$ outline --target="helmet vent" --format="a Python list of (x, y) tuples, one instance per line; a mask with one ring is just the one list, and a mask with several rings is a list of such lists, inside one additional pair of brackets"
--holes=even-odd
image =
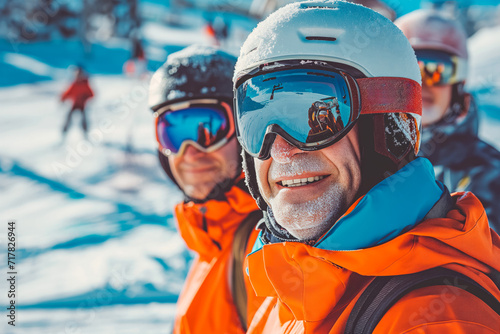
[(329, 41), (333, 42), (337, 40), (336, 39), (335, 37), (319, 36), (308, 36), (307, 35), (306, 40), (318, 40)]
[(333, 3), (329, 4), (327, 4), (320, 2), (310, 2), (308, 3), (302, 3), (300, 6), (301, 9), (331, 9), (338, 10), (337, 4)]
[(246, 53), (247, 54), (248, 54), (257, 50), (258, 47), (257, 46), (253, 48)]

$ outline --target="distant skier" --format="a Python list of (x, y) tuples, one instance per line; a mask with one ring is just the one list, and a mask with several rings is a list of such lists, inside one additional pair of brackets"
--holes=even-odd
[(130, 59), (126, 61), (123, 67), (125, 74), (131, 77), (135, 77), (141, 79), (145, 79), (147, 72), (147, 63), (146, 56), (143, 45), (139, 37), (133, 37), (131, 41), (132, 43), (131, 55)]
[(218, 16), (214, 19), (213, 23), (213, 27), (217, 40), (222, 44), (225, 42), (228, 37), (229, 33), (229, 30), (228, 25), (222, 16)]
[(221, 45), (218, 39), (212, 22), (208, 21), (205, 26), (204, 31), (207, 36), (212, 40), (214, 45), (217, 46)]
[(421, 155), (428, 158), (434, 166), (437, 179), (441, 181), (452, 191), (472, 191), (479, 199), (485, 208), (491, 227), (500, 233), (500, 152), (478, 138), (478, 111), (473, 99), (464, 89), (467, 76), (468, 58), (466, 34), (461, 26), (452, 18), (437, 10), (417, 10), (400, 18), (394, 22), (404, 33), (415, 50), (422, 76), (422, 96), (423, 100), (422, 123), (423, 129)]
[(85, 114), (85, 107), (88, 100), (94, 96), (93, 90), (91, 88), (88, 81), (88, 76), (81, 66), (77, 66), (76, 75), (75, 79), (67, 90), (63, 93), (61, 97), (61, 101), (63, 102), (68, 99), (72, 100), (73, 104), (67, 116), (67, 118), (62, 131), (64, 137), (70, 125), (72, 114), (78, 109), (81, 113), (82, 121), (81, 125), (84, 132), (86, 136), (88, 130), (88, 126)]
[(223, 46), (228, 37), (229, 33), (229, 28), (226, 22), (223, 17), (218, 16), (212, 21), (207, 21), (205, 28), (205, 33), (211, 40), (214, 46)]

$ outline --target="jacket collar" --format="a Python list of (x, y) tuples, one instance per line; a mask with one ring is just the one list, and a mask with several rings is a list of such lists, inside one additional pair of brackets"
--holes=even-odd
[(257, 206), (245, 187), (243, 187), (237, 182), (243, 182), (244, 178), (243, 173), (231, 188), (221, 196), (221, 199), (212, 199), (202, 203), (196, 203), (192, 201), (178, 204), (175, 209), (179, 232), (189, 248), (202, 256), (212, 258), (229, 247), (232, 243), (233, 235), (239, 225), (247, 216), (252, 211), (258, 210)]
[[(444, 187), (440, 182), (435, 180), (433, 168), (430, 162), (424, 158), (418, 158), (406, 165), (396, 173), (383, 180), (375, 186), (349, 209), (347, 214), (340, 218), (328, 232), (316, 243), (315, 247), (330, 250), (356, 250), (381, 244), (412, 228), (420, 222), (442, 195)], [(383, 212), (383, 217), (378, 223), (374, 223), (373, 217), (379, 215)]]
[(446, 116), (440, 121), (434, 124), (428, 125), (422, 130), (422, 140), (419, 155), (428, 158), (434, 166), (442, 165), (449, 166), (463, 164), (476, 149), (478, 138), (478, 126), (479, 122), (478, 115), (478, 109), (474, 99), (471, 99), (471, 103), (467, 114), (464, 119), (459, 120), (455, 117)]

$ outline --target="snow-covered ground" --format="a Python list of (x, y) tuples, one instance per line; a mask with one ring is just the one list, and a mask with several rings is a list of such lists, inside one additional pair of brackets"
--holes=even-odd
[(486, 141), (500, 150), (500, 44), (496, 42), (500, 33), (500, 25), (493, 27), (483, 28), (470, 37), (468, 41), (469, 59), (469, 77), (467, 87), (475, 96), (481, 112), (480, 127), (480, 136)]
[[(1, 311), (0, 333), (93, 333), (170, 333), (176, 302), (192, 258), (177, 232), (172, 213), (174, 205), (183, 199), (179, 190), (165, 175), (157, 159), (152, 114), (147, 107), (147, 95), (150, 73), (163, 63), (167, 55), (193, 43), (210, 44), (214, 42), (203, 32), (204, 19), (190, 20), (197, 12), (187, 13), (189, 24), (178, 27), (164, 26), (158, 22), (145, 23), (143, 34), (149, 72), (146, 78), (131, 78), (122, 74), (123, 63), (130, 57), (130, 42), (118, 39), (93, 44), (89, 55), (85, 56), (82, 45), (77, 40), (16, 44), (0, 39), (0, 249), (7, 249), (7, 222), (16, 221), (16, 327), (7, 326), (7, 262), (0, 262), (0, 305)], [(71, 82), (73, 74), (71, 66), (81, 63), (90, 74), (90, 84), (96, 95), (87, 106), (88, 138), (83, 137), (80, 114), (74, 115), (69, 132), (63, 137), (62, 128), (71, 104), (59, 102), (59, 97)], [(238, 54), (240, 44), (256, 22), (231, 14), (233, 32), (223, 46), (229, 53)]]
[[(64, 325), (73, 313), (82, 317), (86, 314), (95, 313), (96, 320), (78, 325), (89, 330), (81, 333), (111, 333), (106, 328), (113, 325), (113, 312), (120, 310), (113, 305), (127, 304), (126, 312), (137, 314), (137, 318), (130, 318), (131, 323), (141, 324), (141, 316), (148, 324), (170, 326), (172, 308), (164, 305), (141, 305), (150, 302), (175, 303), (188, 267), (189, 255), (175, 230), (175, 225), (172, 219), (172, 207), (181, 198), (178, 190), (167, 180), (158, 166), (152, 130), (152, 117), (146, 106), (145, 83), (119, 76), (95, 76), (90, 79), (97, 95), (88, 108), (90, 131), (88, 140), (83, 139), (78, 117), (74, 117), (72, 126), (65, 141), (61, 135), (61, 128), (69, 105), (59, 105), (57, 98), (66, 83), (62, 80), (29, 85), (19, 85), (0, 90), (1, 111), (0, 136), (0, 219), (4, 222), (0, 231), (0, 247), (6, 248), (7, 220), (16, 220), (17, 233), (16, 260), (18, 276), (18, 326), (34, 333), (52, 333), (55, 328)], [(2, 278), (1, 291), (7, 291), (6, 281)], [(4, 261), (0, 268), (3, 273), (8, 272)], [(2, 296), (2, 306), (6, 301), (6, 296)], [(41, 314), (52, 314), (48, 318)]]

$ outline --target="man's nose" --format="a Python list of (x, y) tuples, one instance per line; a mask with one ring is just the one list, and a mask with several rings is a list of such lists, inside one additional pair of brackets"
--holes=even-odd
[(281, 163), (290, 163), (290, 158), (296, 154), (303, 152), (298, 148), (292, 145), (285, 140), (281, 136), (277, 135), (272, 145), (271, 150), (271, 156), (276, 162)]
[(187, 145), (182, 155), (185, 160), (192, 160), (194, 161), (198, 159), (200, 155), (203, 155), (204, 153), (196, 148), (195, 146), (188, 144)]

